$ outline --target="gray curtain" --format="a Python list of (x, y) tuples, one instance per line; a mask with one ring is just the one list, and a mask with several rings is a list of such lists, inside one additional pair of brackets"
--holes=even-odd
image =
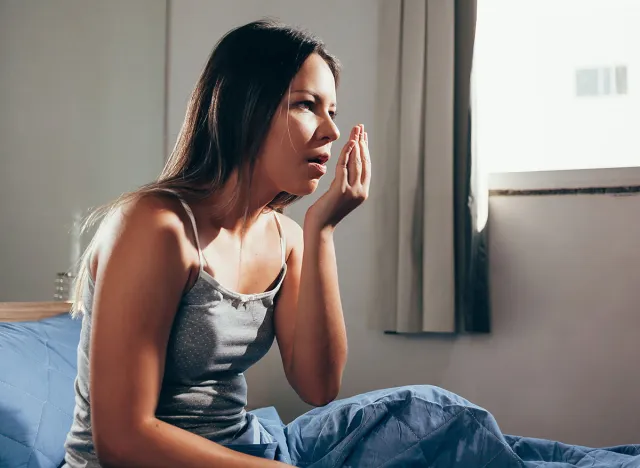
[(476, 0), (401, 0), (384, 3), (382, 11), (383, 60), (387, 70), (382, 77), (396, 94), (386, 121), (397, 127), (386, 131), (383, 145), (386, 153), (396, 155), (393, 163), (397, 165), (397, 236), (396, 305), (384, 322), (384, 331), (398, 333), (441, 333), (490, 332), (490, 326), (486, 216), (488, 199), (473, 147), (472, 95), (471, 78), (476, 16)]

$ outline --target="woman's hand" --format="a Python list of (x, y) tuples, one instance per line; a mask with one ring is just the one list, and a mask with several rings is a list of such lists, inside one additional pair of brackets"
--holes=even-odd
[(333, 228), (346, 216), (368, 198), (371, 175), (371, 163), (368, 145), (368, 137), (363, 125), (357, 125), (352, 129), (349, 140), (343, 148), (337, 163), (335, 177), (326, 193), (315, 202), (308, 210), (305, 220), (305, 224), (310, 223), (319, 229)]

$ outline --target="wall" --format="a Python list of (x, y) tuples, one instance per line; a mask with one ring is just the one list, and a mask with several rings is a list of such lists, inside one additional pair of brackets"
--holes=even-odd
[(637, 309), (640, 297), (637, 281), (640, 276), (639, 224), (633, 215), (640, 207), (639, 196), (584, 195), (580, 196), (494, 198), (491, 203), (491, 275), (496, 332), (488, 340), (467, 340), (454, 345), (456, 359), (451, 362), (445, 384), (491, 408), (504, 429), (514, 433), (559, 439), (587, 445), (609, 445), (623, 443), (639, 443), (640, 431), (635, 402), (640, 388), (640, 376), (633, 370), (640, 319)]
[(9, 0), (0, 3), (0, 162), (0, 301), (52, 300), (55, 273), (69, 268), (71, 226), (73, 213), (105, 202), (155, 177), (163, 163), (166, 3), (156, 0), (93, 2), (70, 0), (51, 2), (32, 2)]

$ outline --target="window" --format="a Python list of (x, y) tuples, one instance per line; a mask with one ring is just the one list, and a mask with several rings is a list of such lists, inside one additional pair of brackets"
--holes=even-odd
[(478, 0), (478, 19), (474, 66), (477, 150), (485, 170), (489, 172), (520, 172), (632, 167), (640, 165), (640, 21), (640, 0)]
[(626, 78), (627, 74), (627, 66), (618, 66), (616, 67), (590, 68), (576, 70), (576, 95), (580, 97), (603, 96), (619, 94), (626, 94), (627, 86)]

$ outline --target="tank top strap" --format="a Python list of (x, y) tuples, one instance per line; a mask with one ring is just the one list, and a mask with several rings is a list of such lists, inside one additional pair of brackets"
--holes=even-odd
[(280, 237), (281, 255), (281, 265), (284, 266), (286, 262), (286, 239), (284, 235), (280, 220), (277, 212), (274, 211), (274, 216)]

